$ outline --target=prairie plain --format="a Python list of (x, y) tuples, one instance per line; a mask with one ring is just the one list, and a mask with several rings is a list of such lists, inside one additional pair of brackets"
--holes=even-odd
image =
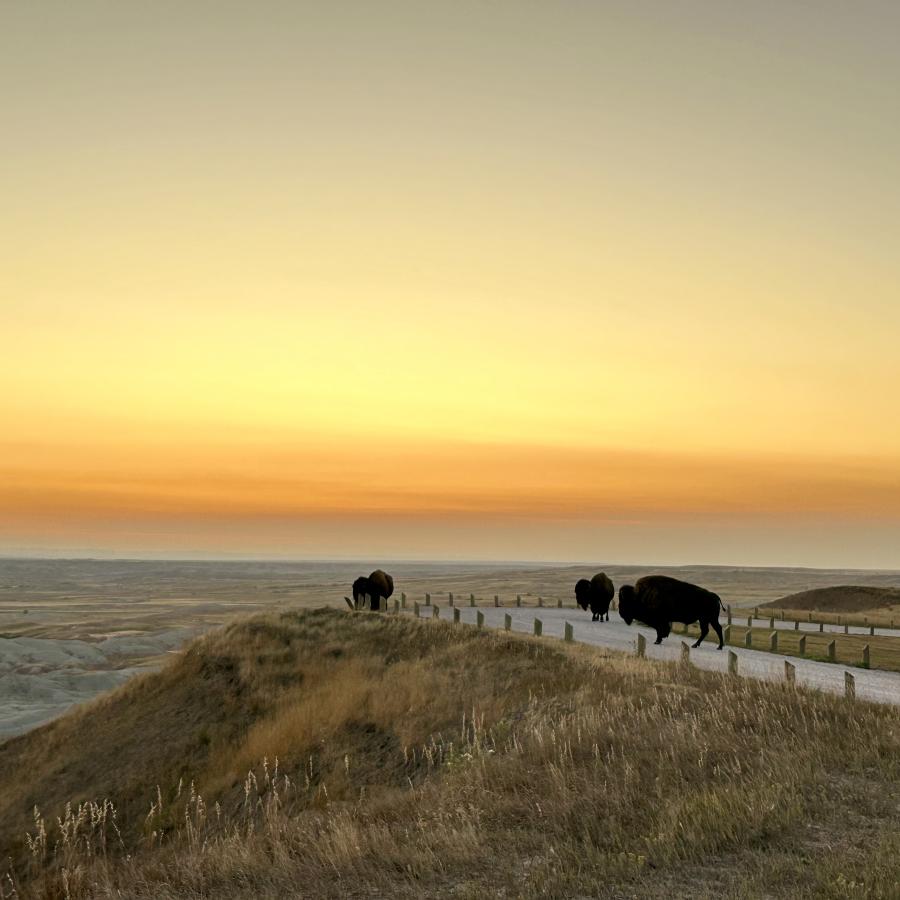
[(513, 601), (518, 593), (526, 605), (536, 604), (538, 597), (572, 603), (574, 581), (603, 568), (618, 586), (655, 571), (707, 586), (735, 607), (754, 608), (794, 593), (848, 584), (884, 588), (900, 586), (900, 572), (889, 571), (694, 566), (676, 567), (502, 563), (341, 561), (330, 562), (1, 559), (0, 564), (0, 740), (50, 720), (72, 707), (126, 682), (136, 674), (157, 668), (189, 639), (240, 616), (263, 609), (341, 606), (353, 579), (382, 563), (395, 577), (396, 591), (415, 597), (429, 592), (445, 601), (447, 592)]

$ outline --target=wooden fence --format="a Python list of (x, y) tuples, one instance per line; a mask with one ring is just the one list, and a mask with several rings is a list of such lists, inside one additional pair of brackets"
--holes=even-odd
[[(844, 696), (849, 700), (854, 700), (856, 696), (855, 677), (851, 672), (844, 670)], [(426, 595), (428, 603), (421, 605), (415, 601), (413, 606), (415, 615), (421, 617), (423, 609), (431, 607), (430, 619), (440, 619), (440, 607), (430, 603), (430, 595)], [(731, 676), (739, 676), (739, 655), (732, 650), (727, 651), (727, 673)], [(791, 686), (796, 685), (796, 665), (784, 660), (784, 681)], [(681, 665), (691, 665), (691, 647), (682, 640), (680, 647), (680, 656), (679, 661)], [(647, 643), (644, 634), (638, 633), (636, 637), (635, 650), (637, 656), (645, 659)], [(568, 642), (574, 641), (574, 626), (567, 620), (564, 624), (563, 641)], [(543, 620), (534, 617), (532, 628), (532, 634), (537, 637), (543, 637)], [(484, 613), (479, 609), (476, 614), (475, 627), (480, 630), (485, 627)], [(513, 620), (511, 614), (505, 613), (503, 627), (505, 631), (512, 631)], [(461, 622), (460, 608), (453, 606), (452, 620), (456, 625)], [(777, 646), (774, 641), (777, 633), (773, 633), (770, 637), (773, 647)], [(395, 602), (394, 608), (395, 612), (400, 612), (401, 604)], [(835, 641), (830, 642), (830, 656), (833, 657), (833, 648)], [(868, 658), (868, 647), (865, 654)], [(405, 602), (404, 594), (401, 602)], [(747, 636), (751, 633), (748, 628)]]

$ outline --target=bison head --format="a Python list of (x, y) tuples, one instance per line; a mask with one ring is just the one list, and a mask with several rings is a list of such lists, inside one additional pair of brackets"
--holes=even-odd
[(636, 618), (637, 608), (635, 589), (633, 585), (622, 585), (619, 590), (619, 613), (621, 617), (627, 625), (631, 625), (632, 621)]
[(370, 584), (369, 578), (362, 576), (354, 581), (352, 586), (353, 608), (358, 609), (363, 608), (366, 596), (371, 595), (372, 591)]
[(588, 610), (591, 592), (591, 583), (585, 579), (580, 579), (575, 586), (575, 593), (577, 604), (584, 610)]

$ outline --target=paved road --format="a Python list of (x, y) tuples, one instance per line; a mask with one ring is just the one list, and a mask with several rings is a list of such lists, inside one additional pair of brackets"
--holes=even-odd
[[(798, 684), (836, 693), (844, 693), (844, 673), (849, 670), (855, 677), (857, 698), (869, 701), (900, 706), (900, 673), (850, 667), (736, 647), (727, 647), (719, 652), (710, 636), (701, 648), (691, 651), (691, 662), (701, 668), (723, 672), (727, 670), (728, 649), (737, 654), (740, 675), (778, 682), (784, 679), (784, 660), (788, 659), (796, 668), (796, 679)], [(676, 660), (680, 658), (683, 635), (673, 633), (660, 646), (654, 645), (656, 635), (652, 629), (626, 625), (613, 611), (609, 622), (592, 622), (588, 614), (579, 610), (550, 608), (474, 608), (460, 607), (461, 622), (474, 624), (479, 611), (483, 613), (486, 627), (503, 628), (505, 614), (512, 616), (512, 630), (532, 633), (534, 618), (542, 620), (544, 636), (563, 637), (565, 622), (573, 623), (574, 639), (591, 645), (607, 647), (629, 653), (635, 653), (638, 632), (647, 638), (647, 657), (653, 659)], [(452, 609), (443, 606), (440, 610), (441, 619), (452, 617)], [(422, 606), (421, 613), (423, 617), (431, 614), (430, 608)], [(696, 639), (686, 638), (690, 644)]]

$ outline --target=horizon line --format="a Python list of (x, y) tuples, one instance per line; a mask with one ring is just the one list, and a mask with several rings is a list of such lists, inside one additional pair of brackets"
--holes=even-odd
[[(900, 568), (849, 566), (772, 565), (731, 563), (668, 563), (573, 560), (471, 559), (381, 557), (382, 564), (409, 565), (437, 564), (442, 565), (462, 565), (570, 568), (593, 566), (620, 568), (642, 568), (681, 569), (697, 568), (712, 569), (746, 569), (860, 572), (900, 574)], [(148, 556), (144, 555), (108, 556), (87, 555), (77, 556), (40, 553), (22, 555), (0, 553), (0, 561), (89, 562), (252, 563), (279, 563), (298, 564), (321, 563), (360, 563), (376, 558), (364, 556), (331, 557), (327, 556), (309, 557), (287, 556), (283, 557), (249, 556)]]

